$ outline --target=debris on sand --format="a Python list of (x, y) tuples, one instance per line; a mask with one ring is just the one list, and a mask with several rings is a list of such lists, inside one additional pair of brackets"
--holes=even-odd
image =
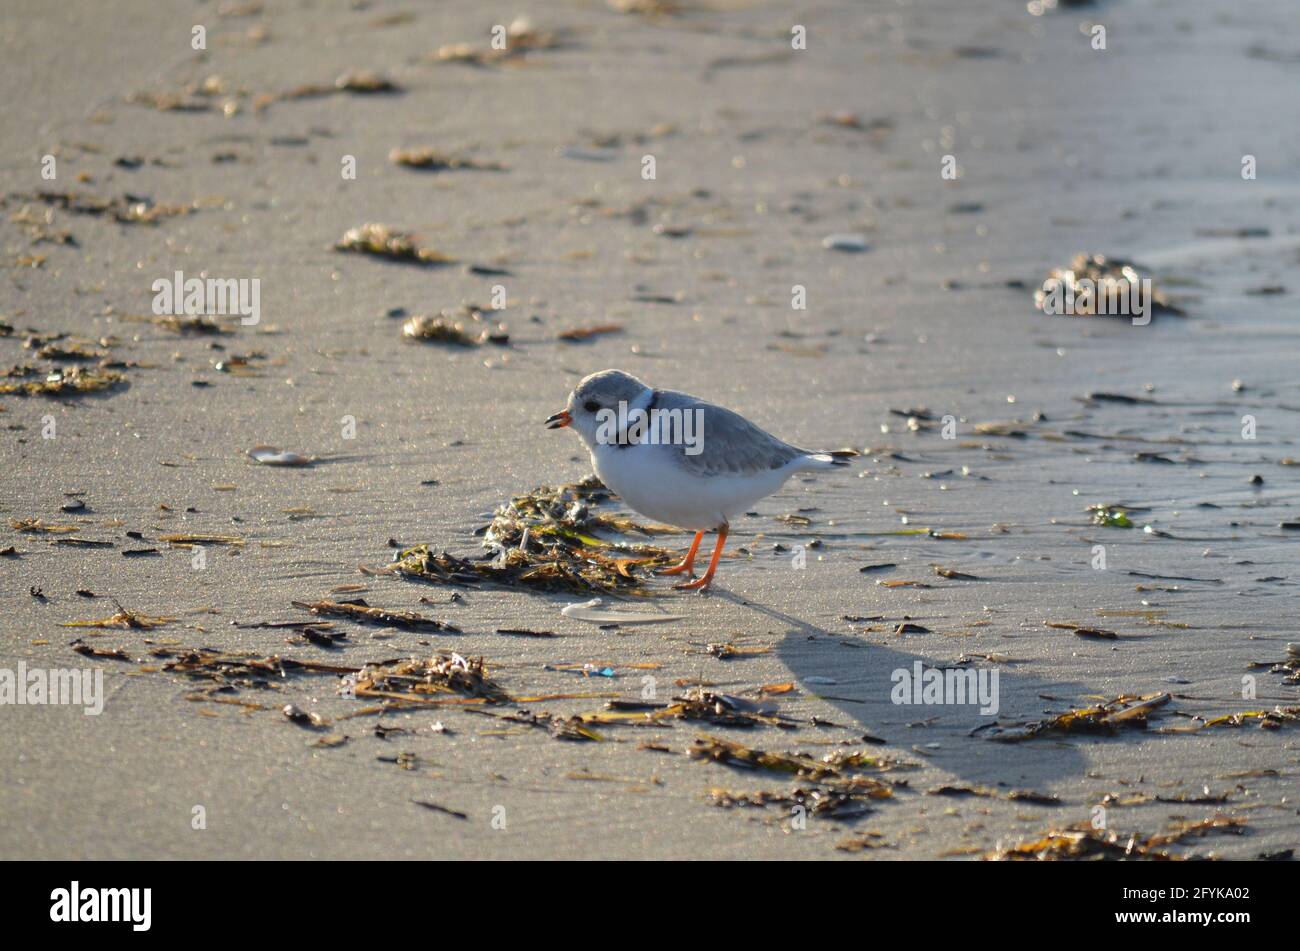
[[(246, 651), (226, 651), (203, 647), (157, 647), (149, 652), (152, 657), (166, 661), (162, 670), (210, 683), (212, 692), (244, 688), (280, 690), (290, 676), (297, 673), (346, 677), (350, 694), (360, 698), (376, 698), (401, 704), (496, 703), (510, 700), (505, 691), (489, 678), (482, 659), (468, 659), (458, 654), (436, 654), (428, 658), (403, 658), (356, 667), (305, 661), (277, 655), (263, 655)], [(367, 707), (348, 716), (382, 712), (388, 707)], [(210, 699), (210, 693), (200, 693), (193, 699)]]
[(47, 523), (39, 518), (27, 518), (25, 519), (10, 519), (10, 525), (13, 530), (21, 533), (34, 534), (63, 534), (77, 531), (78, 526), (67, 524), (55, 524)]
[(753, 701), (740, 697), (716, 693), (701, 687), (693, 687), (682, 696), (674, 698), (671, 703), (611, 701), (606, 710), (581, 714), (574, 718), (580, 722), (613, 725), (641, 725), (660, 724), (670, 720), (701, 721), (720, 726), (735, 728), (751, 728), (760, 726), (793, 727), (795, 722), (779, 715), (775, 703)]
[(708, 791), (714, 805), (722, 808), (775, 807), (788, 814), (797, 808), (814, 817), (845, 821), (857, 819), (873, 811), (871, 800), (885, 798), (890, 795), (887, 787), (866, 792), (850, 792), (809, 787), (795, 787), (787, 793), (760, 791), (753, 793), (737, 793), (716, 786)]
[(869, 831), (848, 837), (838, 842), (835, 846), (836, 850), (853, 853), (878, 848), (895, 848), (895, 846), (885, 841), (882, 833), (875, 831)]
[(885, 142), (892, 134), (895, 128), (895, 123), (892, 119), (880, 117), (865, 121), (856, 113), (844, 111), (820, 112), (814, 118), (820, 124), (865, 133), (873, 144), (879, 145)]
[(159, 536), (159, 540), (177, 548), (184, 548), (188, 549), (211, 545), (242, 547), (246, 542), (241, 536), (200, 533), (171, 533)]
[(861, 253), (867, 251), (869, 246), (865, 235), (860, 233), (838, 233), (826, 236), (821, 243), (824, 249), (850, 253)]
[(770, 653), (772, 648), (766, 646), (754, 647), (741, 647), (729, 642), (712, 642), (707, 644), (703, 652), (715, 657), (720, 660), (728, 660)]
[(530, 629), (518, 628), (497, 628), (495, 632), (499, 635), (532, 638), (554, 638), (558, 636), (554, 631), (539, 631)]
[(552, 737), (558, 740), (569, 741), (583, 741), (604, 742), (606, 738), (598, 732), (590, 728), (578, 717), (564, 717), (547, 713), (540, 713), (534, 717), (535, 725), (542, 726), (548, 729)]
[(246, 451), (248, 457), (261, 465), (287, 467), (302, 467), (309, 466), (318, 460), (311, 457), (265, 445), (261, 445)]
[(1093, 524), (1106, 527), (1133, 528), (1134, 524), (1129, 515), (1133, 510), (1121, 505), (1093, 504), (1087, 508), (1092, 514)]
[(1175, 843), (1189, 837), (1203, 837), (1212, 833), (1239, 835), (1243, 834), (1246, 824), (1246, 819), (1228, 816), (1220, 813), (1199, 821), (1189, 820), (1177, 820), (1164, 832), (1150, 836), (1145, 843), (1149, 846), (1161, 846)]
[(593, 547), (557, 538), (550, 544), (537, 544), (538, 551), (524, 551), (517, 548), (505, 549), (499, 559), (473, 562), (453, 556), (446, 552), (434, 552), (425, 544), (397, 552), (397, 561), (376, 571), (427, 581), (471, 586), (484, 582), (549, 592), (600, 593), (647, 596), (652, 593), (645, 585), (646, 578), (633, 573), (632, 566), (649, 569), (673, 563), (674, 554), (665, 549), (656, 549), (652, 546), (635, 546), (642, 551), (639, 557), (616, 559)]
[[(377, 72), (366, 70), (351, 70), (341, 74), (331, 83), (312, 83), (300, 85), (279, 93), (266, 93), (255, 96), (252, 103), (254, 110), (260, 112), (277, 102), (311, 99), (340, 94), (370, 95), (396, 95), (403, 91), (400, 85)], [(234, 103), (236, 110), (239, 103)]]
[(1116, 640), (1120, 637), (1116, 632), (1105, 629), (1085, 627), (1068, 622), (1061, 622), (1045, 621), (1044, 623), (1048, 628), (1067, 630), (1080, 637), (1096, 639)]
[(1124, 695), (1098, 705), (1069, 711), (1054, 717), (1013, 728), (992, 727), (984, 734), (987, 739), (1003, 742), (1016, 742), (1046, 735), (1086, 733), (1091, 734), (1114, 734), (1124, 727), (1146, 728), (1148, 713), (1170, 702), (1172, 696), (1166, 692), (1142, 696)]
[(103, 628), (114, 628), (150, 630), (160, 627), (176, 620), (176, 618), (163, 616), (156, 617), (140, 614), (130, 611), (114, 600), (117, 611), (113, 616), (100, 619), (64, 622), (59, 626), (70, 627)]
[(960, 785), (943, 785), (926, 790), (926, 795), (952, 797), (963, 797), (968, 796), (1026, 802), (1041, 805), (1061, 805), (1060, 799), (1054, 795), (1019, 789), (1003, 790), (982, 786)]
[(489, 566), (456, 557), (446, 552), (435, 552), (426, 545), (419, 545), (397, 551), (394, 562), (379, 569), (362, 566), (361, 571), (365, 574), (397, 574), (429, 582), (471, 587), (485, 580), (490, 580), (492, 573), (486, 570)]
[[(53, 368), (43, 373), (41, 380), (25, 380), (20, 378), (28, 373), (15, 374), (16, 368), (0, 379), (0, 395), (39, 396), (57, 397), (78, 395), (111, 389), (124, 382), (125, 376), (120, 372), (98, 366), (94, 367), (73, 366)], [(9, 382), (13, 375), (21, 376), (17, 382)]]
[(98, 659), (108, 659), (128, 662), (132, 660), (125, 648), (103, 648), (91, 645), (80, 639), (72, 641), (70, 645), (73, 651), (81, 655)]
[[(161, 112), (206, 112), (215, 109), (215, 103), (210, 100), (197, 98), (187, 92), (140, 90), (127, 95), (124, 100), (129, 104), (146, 106)], [(235, 103), (233, 107), (236, 111), (239, 105)]]
[(491, 329), (476, 316), (474, 320), (479, 322), (468, 325), (442, 310), (437, 316), (415, 315), (403, 323), (402, 332), (404, 338), (414, 341), (448, 344), (465, 347), (476, 347), (488, 342), (506, 343), (509, 339), (503, 324), (498, 324), (495, 330)]
[(1206, 721), (1201, 728), (1206, 728), (1223, 726), (1240, 727), (1249, 722), (1257, 722), (1260, 729), (1276, 729), (1286, 724), (1300, 722), (1300, 706), (1292, 706), (1284, 707), (1280, 705), (1271, 710), (1251, 710), (1220, 716)]
[(557, 339), (570, 343), (586, 341), (598, 336), (620, 333), (623, 331), (623, 325), (614, 323), (609, 323), (587, 327), (576, 327), (563, 331), (557, 335)]
[(410, 802), (425, 809), (447, 815), (460, 820), (467, 820), (469, 816), (465, 813), (436, 803), (414, 799)]
[(235, 354), (213, 362), (214, 369), (220, 372), (240, 377), (257, 378), (262, 376), (254, 362), (267, 359), (267, 355), (261, 351), (252, 351), (246, 354)]
[(859, 568), (859, 573), (868, 573), (876, 571), (887, 570), (893, 569), (897, 567), (897, 563), (879, 563), (866, 565)]
[(534, 28), (526, 17), (518, 17), (505, 29), (504, 46), (499, 48), (495, 35), (491, 45), (483, 47), (463, 43), (443, 45), (431, 57), (437, 61), (484, 66), (511, 63), (524, 60), (529, 52), (553, 49), (563, 46), (563, 39), (559, 34)]
[(842, 780), (856, 787), (874, 788), (873, 784), (885, 790), (884, 796), (890, 795), (888, 785), (862, 777), (849, 776), (849, 772), (867, 769), (879, 771), (907, 768), (911, 765), (871, 754), (856, 752), (836, 751), (818, 759), (806, 754), (777, 753), (748, 748), (740, 744), (707, 734), (701, 734), (687, 751), (692, 759), (705, 760), (744, 769), (763, 769), (793, 774), (800, 777), (820, 782)]
[(433, 249), (420, 247), (412, 235), (392, 229), (385, 225), (377, 223), (368, 223), (348, 230), (334, 247), (336, 251), (366, 254), (397, 262), (429, 267), (454, 263), (454, 259)]
[(391, 80), (377, 73), (366, 70), (351, 70), (340, 74), (331, 84), (321, 85), (308, 85), (297, 87), (281, 98), (305, 98), (342, 92), (366, 95), (395, 93), (401, 91), (401, 87)]
[(608, 6), (617, 12), (634, 15), (638, 15), (652, 22), (662, 20), (684, 13), (685, 7), (674, 0), (607, 0)]
[(454, 653), (436, 655), (427, 659), (413, 659), (366, 665), (356, 676), (355, 696), (419, 702), (438, 702), (437, 695), (449, 693), (494, 703), (510, 700), (505, 691), (489, 678), (482, 658), (472, 659)]
[(680, 697), (674, 698), (674, 702), (651, 715), (652, 719), (677, 719), (695, 721), (706, 721), (715, 725), (732, 727), (775, 726), (792, 725), (777, 714), (777, 708), (774, 702), (757, 702), (726, 694), (716, 693), (702, 687), (693, 687)]
[(413, 612), (391, 611), (370, 606), (362, 599), (340, 602), (322, 600), (311, 602), (292, 601), (293, 606), (319, 616), (340, 617), (363, 623), (379, 624), (390, 627), (397, 627), (409, 630), (425, 630), (461, 633), (458, 627)]
[(436, 172), (457, 170), (506, 171), (505, 166), (499, 163), (479, 161), (450, 155), (426, 147), (410, 149), (395, 148), (389, 152), (389, 162), (404, 167), (424, 171)]
[[(85, 362), (95, 360), (102, 360), (108, 357), (108, 351), (87, 340), (66, 338), (42, 344), (40, 336), (34, 336), (23, 343), (25, 348), (35, 350), (37, 358), (57, 362)], [(106, 338), (103, 343), (107, 345), (114, 342)]]
[(163, 314), (165, 315), (122, 315), (118, 318), (124, 322), (149, 323), (181, 335), (204, 335), (217, 336), (231, 334), (230, 330), (209, 317), (198, 315), (189, 316)]
[[(1176, 305), (1160, 290), (1154, 287), (1133, 262), (1100, 254), (1076, 254), (1069, 268), (1054, 268), (1034, 295), (1035, 308), (1052, 315), (1095, 316), (1099, 315), (1128, 317), (1146, 312), (1149, 306), (1151, 314), (1166, 313), (1183, 316), (1185, 312)], [(1149, 287), (1151, 300), (1145, 299)]]
[(612, 497), (599, 480), (592, 477), (583, 482), (554, 488), (543, 486), (497, 509), (492, 522), (479, 530), (490, 554), (478, 562), (464, 559), (420, 545), (398, 551), (392, 564), (380, 569), (362, 569), (368, 573), (398, 574), (415, 580), (470, 586), (484, 582), (551, 592), (648, 596), (653, 592), (645, 586), (653, 569), (676, 563), (677, 553), (658, 546), (609, 539), (606, 535), (648, 535), (676, 531), (663, 526), (645, 525), (620, 515), (592, 511)]
[(625, 516), (591, 511), (594, 507), (609, 502), (613, 497), (597, 477), (592, 476), (580, 482), (553, 488), (544, 485), (524, 495), (514, 497), (508, 504), (499, 508), (484, 533), (484, 546), (488, 548), (525, 547), (540, 539), (559, 537), (588, 546), (633, 550), (650, 549), (656, 554), (668, 551), (654, 546), (630, 545), (607, 541), (595, 536), (597, 532), (646, 536), (677, 533), (677, 529), (663, 525), (639, 523)]
[[(54, 209), (48, 206), (42, 211), (38, 211), (30, 204), (23, 204), (8, 217), (10, 222), (21, 226), (28, 236), (30, 244), (35, 245), (45, 243), (75, 247), (79, 244), (74, 235), (69, 232), (54, 227)], [(0, 321), (0, 336), (6, 336), (12, 333), (12, 328)], [(6, 204), (5, 199), (0, 198), (0, 206)]]
[(1108, 403), (1129, 406), (1148, 405), (1157, 403), (1154, 399), (1127, 394), (1101, 391), (1090, 391), (1082, 397), (1076, 398), (1081, 402), (1089, 404), (1102, 403)]
[(28, 202), (39, 202), (76, 214), (111, 218), (121, 224), (155, 224), (166, 218), (187, 215), (199, 209), (200, 201), (185, 205), (155, 203), (151, 198), (127, 194), (109, 199), (73, 192), (38, 191), (34, 193), (10, 196), (17, 200)]
[(328, 721), (315, 712), (307, 712), (293, 704), (286, 704), (281, 711), (285, 718), (297, 725), (311, 729), (320, 729), (328, 727)]
[(1265, 661), (1251, 663), (1251, 667), (1256, 669), (1267, 668), (1271, 673), (1284, 674), (1287, 683), (1300, 685), (1300, 643), (1288, 643), (1286, 648), (1287, 658), (1278, 662)]
[(298, 672), (335, 675), (351, 675), (359, 673), (359, 668), (302, 661), (276, 655), (263, 655), (248, 651), (225, 651), (213, 648), (176, 646), (172, 647), (156, 647), (150, 651), (150, 657), (167, 662), (162, 667), (165, 672), (180, 674), (193, 679), (211, 682), (218, 691), (242, 688), (280, 689), (290, 674)]
[(304, 626), (297, 629), (295, 633), (286, 639), (288, 643), (297, 644), (311, 644), (326, 649), (338, 649), (345, 646), (348, 636), (345, 632), (336, 632), (323, 629), (329, 625), (329, 621), (320, 627)]
[(1086, 821), (1069, 826), (1064, 829), (1045, 832), (1040, 837), (1006, 848), (1000, 848), (984, 856), (985, 860), (1153, 860), (1162, 861), (1179, 860), (1190, 857), (1169, 852), (1163, 848), (1189, 836), (1203, 836), (1215, 831), (1241, 835), (1246, 820), (1221, 815), (1217, 815), (1198, 822), (1178, 822), (1165, 832), (1143, 837), (1135, 833), (1126, 836), (1117, 832), (1095, 829)]
[(932, 567), (936, 575), (951, 580), (981, 580), (976, 576), (957, 571), (953, 569), (937, 565)]
[(1021, 439), (1027, 438), (1030, 424), (1018, 419), (1013, 420), (996, 420), (977, 423), (974, 427), (976, 434), (987, 435)]
[[(179, 92), (146, 90), (133, 93), (125, 97), (128, 103), (147, 106), (163, 112), (196, 112), (219, 111), (228, 118), (237, 114), (241, 107), (241, 100), (248, 95), (245, 89), (233, 89), (224, 77), (218, 74), (209, 74), (201, 80), (186, 83)], [(137, 158), (118, 159), (118, 164), (127, 163), (121, 167), (138, 167), (142, 160)], [(154, 159), (152, 164), (163, 164), (160, 160)]]
[(1113, 631), (1097, 628), (1073, 627), (1072, 633), (1077, 636), (1086, 638), (1110, 640), (1117, 640), (1120, 636)]

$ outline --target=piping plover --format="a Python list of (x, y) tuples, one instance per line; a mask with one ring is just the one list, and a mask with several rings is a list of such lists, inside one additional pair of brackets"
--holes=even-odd
[(683, 562), (660, 573), (694, 575), (694, 560), (705, 532), (717, 529), (718, 540), (704, 577), (675, 587), (688, 590), (707, 588), (713, 580), (732, 518), (750, 508), (754, 502), (775, 492), (795, 473), (848, 465), (831, 453), (810, 452), (780, 441), (735, 412), (684, 393), (655, 389), (622, 370), (609, 369), (585, 377), (571, 393), (566, 408), (546, 419), (547, 428), (573, 427), (590, 450), (593, 466), (598, 477), (631, 508), (654, 520), (692, 530), (696, 533)]

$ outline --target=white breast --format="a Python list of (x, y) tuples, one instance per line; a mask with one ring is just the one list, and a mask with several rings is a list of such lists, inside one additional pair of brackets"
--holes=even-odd
[(748, 474), (693, 475), (682, 467), (673, 456), (681, 448), (661, 445), (636, 444), (627, 446), (597, 445), (591, 452), (593, 466), (600, 479), (632, 509), (653, 520), (696, 531), (713, 529), (746, 511), (757, 501), (779, 489), (796, 467), (791, 467)]

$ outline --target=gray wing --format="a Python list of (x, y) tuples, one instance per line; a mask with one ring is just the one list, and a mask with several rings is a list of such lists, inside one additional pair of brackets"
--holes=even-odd
[[(689, 431), (699, 441), (690, 446), (679, 441), (662, 447), (666, 451), (670, 451), (683, 468), (695, 475), (707, 475), (723, 473), (750, 474), (781, 468), (806, 452), (774, 437), (735, 412), (681, 392), (657, 390), (654, 408), (661, 410), (681, 410), (683, 415), (692, 413), (692, 426), (696, 418), (702, 418), (703, 433), (696, 428)], [(691, 455), (697, 445), (700, 451)]]

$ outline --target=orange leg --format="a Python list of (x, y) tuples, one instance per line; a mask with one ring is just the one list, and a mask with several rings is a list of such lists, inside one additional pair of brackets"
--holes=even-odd
[(695, 535), (685, 559), (678, 565), (669, 568), (658, 570), (658, 574), (666, 575), (681, 574), (694, 574), (693, 565), (698, 549), (705, 533), (699, 530)]
[(707, 588), (711, 583), (717, 568), (728, 532), (728, 526), (724, 524), (718, 528), (718, 540), (707, 570), (703, 577), (694, 581), (674, 586), (680, 590), (702, 590)]

